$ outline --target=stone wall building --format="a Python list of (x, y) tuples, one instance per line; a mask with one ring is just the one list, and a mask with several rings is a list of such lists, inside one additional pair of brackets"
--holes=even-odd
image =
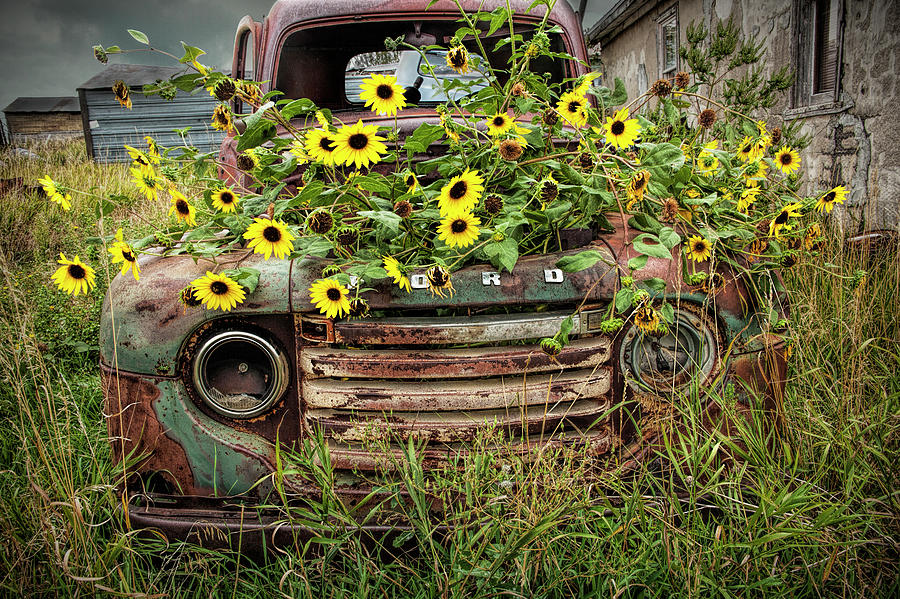
[(792, 90), (765, 115), (771, 128), (783, 120), (804, 119), (803, 132), (813, 137), (801, 156), (809, 189), (829, 188), (842, 183), (850, 192), (847, 203), (834, 213), (847, 233), (877, 229), (899, 229), (900, 217), (900, 87), (897, 80), (900, 60), (900, 3), (895, 0), (620, 0), (588, 32), (588, 45), (599, 44), (605, 81), (621, 77), (631, 98), (647, 89), (656, 80), (687, 68), (677, 51), (685, 42), (688, 23), (701, 22), (713, 31), (718, 21), (732, 18), (744, 35), (755, 35), (764, 40), (763, 75), (768, 76), (787, 64), (797, 76)]
[(7, 125), (10, 138), (17, 139), (81, 136), (82, 132), (82, 123), (79, 103), (77, 97), (18, 97), (3, 110)]

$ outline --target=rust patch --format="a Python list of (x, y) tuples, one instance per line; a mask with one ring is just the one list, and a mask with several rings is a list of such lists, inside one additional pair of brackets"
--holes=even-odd
[(101, 364), (101, 383), (105, 398), (105, 414), (114, 463), (121, 463), (123, 459), (137, 458), (137, 462), (130, 468), (129, 472), (158, 473), (184, 493), (196, 493), (193, 474), (186, 454), (183, 448), (165, 435), (164, 429), (153, 411), (152, 402), (159, 397), (160, 392), (157, 386), (138, 376), (117, 372)]

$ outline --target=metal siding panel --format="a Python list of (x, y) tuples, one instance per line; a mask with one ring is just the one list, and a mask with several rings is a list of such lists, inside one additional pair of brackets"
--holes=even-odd
[(143, 137), (149, 135), (153, 137), (164, 147), (181, 146), (181, 139), (173, 130), (191, 127), (186, 137), (188, 143), (203, 152), (212, 152), (218, 149), (224, 136), (223, 132), (213, 129), (210, 125), (212, 113), (218, 102), (214, 98), (201, 94), (190, 96), (179, 94), (172, 102), (155, 97), (147, 97), (137, 94), (132, 96), (133, 110), (123, 109), (113, 98), (111, 92), (85, 89), (85, 101), (88, 108), (88, 123), (97, 123), (90, 131), (93, 144), (93, 159), (105, 162), (126, 162), (131, 160), (124, 148), (124, 144), (144, 146)]

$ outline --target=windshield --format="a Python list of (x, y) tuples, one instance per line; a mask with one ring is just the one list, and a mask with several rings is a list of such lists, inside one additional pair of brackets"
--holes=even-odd
[[(416, 45), (448, 44), (459, 25), (456, 21), (419, 20), (415, 21), (366, 22), (301, 29), (287, 36), (279, 54), (274, 87), (290, 98), (308, 97), (320, 106), (334, 110), (357, 109), (364, 104), (359, 97), (361, 81), (375, 73), (394, 75), (402, 87), (416, 87), (421, 96), (418, 105), (434, 105), (448, 100), (448, 94), (454, 100), (477, 91), (488, 84), (481, 72), (473, 71), (460, 75), (447, 65), (444, 51), (430, 50), (423, 56), (415, 50), (385, 51), (384, 39), (402, 37)], [(561, 82), (563, 78), (572, 76), (572, 67), (564, 61), (542, 57), (532, 64), (533, 72), (546, 73), (550, 82)], [(490, 38), (482, 38), (483, 47), (488, 49), (488, 58), (495, 68), (502, 69), (509, 63), (510, 51), (508, 43), (491, 52), (501, 39), (508, 36), (507, 30), (504, 36), (499, 33)], [(551, 51), (568, 52), (560, 35), (552, 34)], [(473, 40), (467, 40), (466, 45), (473, 58), (481, 58)], [(445, 82), (455, 79), (462, 85), (445, 92)], [(528, 39), (530, 35), (528, 27), (522, 26), (515, 31)], [(497, 72), (503, 84), (503, 73)]]

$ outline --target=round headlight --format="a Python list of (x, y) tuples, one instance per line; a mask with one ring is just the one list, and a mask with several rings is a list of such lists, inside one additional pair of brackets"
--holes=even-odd
[(715, 330), (707, 318), (689, 311), (677, 309), (675, 315), (674, 322), (669, 325), (669, 332), (660, 336), (642, 332), (637, 326), (631, 325), (623, 337), (619, 352), (620, 366), (629, 384), (664, 395), (673, 391), (685, 390), (695, 383), (700, 390), (706, 389), (713, 381), (719, 369), (719, 343)]
[(206, 404), (219, 414), (233, 418), (251, 418), (264, 412), (283, 395), (289, 383), (289, 370), (287, 358), (281, 350), (265, 338), (247, 331), (227, 331), (215, 335), (204, 341), (197, 351), (193, 361), (192, 376), (194, 387)]

